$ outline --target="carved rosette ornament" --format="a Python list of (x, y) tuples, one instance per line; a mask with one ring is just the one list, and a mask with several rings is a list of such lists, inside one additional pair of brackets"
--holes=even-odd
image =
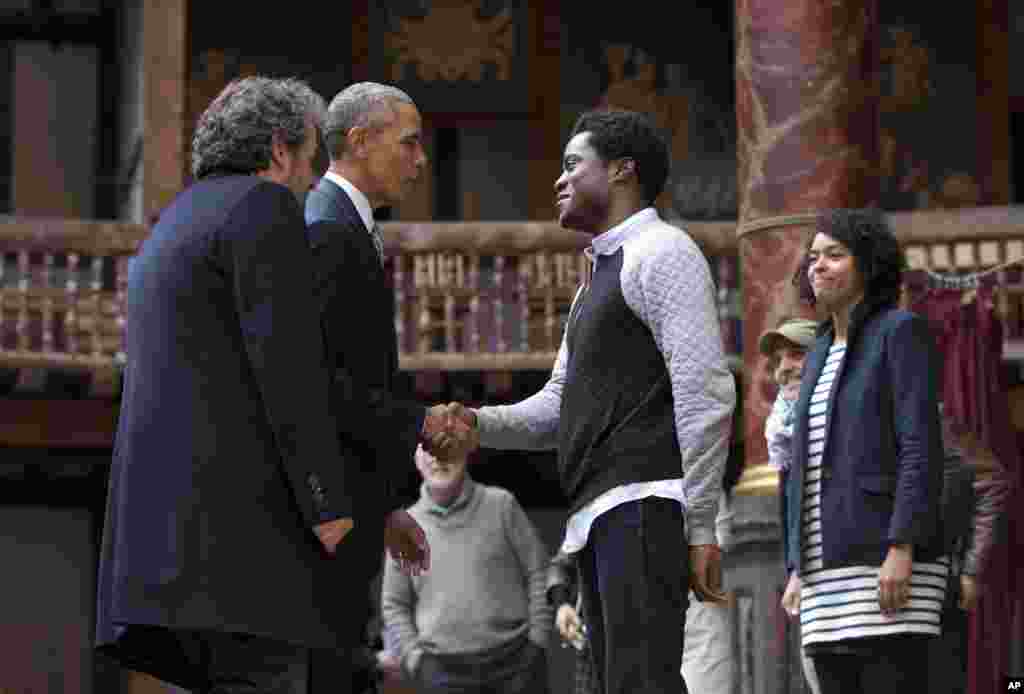
[(425, 82), (443, 81), (454, 82), (464, 79), (474, 82), (482, 82), (487, 65), (494, 65), (496, 80), (509, 81), (516, 40), (515, 25), (507, 8), (489, 18), (481, 16), (482, 3), (471, 0), (433, 0), (424, 17), (396, 17), (393, 30), (385, 35), (388, 53), (392, 61), (392, 80), (399, 82), (406, 78), (406, 66), (415, 66), (416, 77)]

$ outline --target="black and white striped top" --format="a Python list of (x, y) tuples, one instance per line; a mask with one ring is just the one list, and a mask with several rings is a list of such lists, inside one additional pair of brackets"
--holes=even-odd
[(931, 562), (913, 562), (910, 599), (907, 607), (891, 615), (882, 615), (878, 601), (878, 576), (880, 567), (860, 566), (824, 569), (822, 561), (822, 529), (820, 512), (821, 466), (830, 390), (845, 353), (845, 344), (832, 346), (811, 398), (808, 416), (808, 459), (803, 490), (803, 560), (800, 614), (803, 645), (847, 639), (910, 633), (938, 635), (949, 566), (947, 557)]

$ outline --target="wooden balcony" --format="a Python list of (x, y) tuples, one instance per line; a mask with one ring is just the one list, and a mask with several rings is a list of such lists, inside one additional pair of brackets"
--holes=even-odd
[[(382, 225), (395, 295), (401, 366), (405, 370), (475, 370), (490, 371), (547, 370), (553, 361), (571, 300), (587, 266), (580, 250), (589, 242), (584, 234), (565, 231), (553, 223), (513, 222), (473, 223), (386, 223)], [(124, 306), (128, 261), (148, 231), (143, 226), (125, 223), (0, 217), (0, 368), (86, 371), (94, 374), (99, 391), (115, 382), (123, 359)], [(991, 267), (1024, 257), (1024, 208), (1003, 207), (890, 214), (912, 267), (962, 273)], [(740, 313), (735, 227), (733, 222), (687, 223), (686, 228), (709, 257), (719, 283), (720, 315), (727, 344), (737, 348)], [(1000, 309), (1011, 346), (1024, 340), (1024, 285), (1018, 272), (1007, 280), (1008, 290), (1000, 294)], [(738, 369), (738, 355), (732, 354), (732, 364)]]
[[(440, 224), (383, 223), (382, 227), (395, 294), (401, 369), (412, 371), (437, 370), (517, 371), (551, 369), (570, 304), (587, 266), (581, 250), (589, 241), (585, 235), (566, 231), (551, 223), (512, 222)], [(0, 217), (0, 368), (91, 372), (97, 396), (110, 391), (125, 357), (122, 346), (128, 262), (147, 232), (144, 226), (123, 223)], [(723, 243), (709, 232), (717, 232), (728, 243), (731, 227), (704, 228), (711, 248)], [(738, 319), (738, 303), (733, 302), (734, 318)]]

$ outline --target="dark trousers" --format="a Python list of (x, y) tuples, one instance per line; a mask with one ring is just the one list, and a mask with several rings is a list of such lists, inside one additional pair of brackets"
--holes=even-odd
[(930, 694), (967, 694), (968, 626), (968, 613), (954, 604), (944, 608), (941, 637), (929, 639), (929, 647), (928, 683), (926, 691)]
[(811, 654), (818, 677), (822, 694), (859, 694), (879, 692), (907, 692), (928, 691), (928, 663), (929, 647), (934, 638), (914, 636), (897, 635), (870, 639), (870, 648), (857, 647), (856, 652), (844, 653), (820, 652)]
[(546, 651), (524, 637), (491, 652), (474, 654), (448, 654), (426, 653), (422, 656), (415, 677), (415, 687), (420, 694), (546, 694), (548, 690), (548, 677)]
[(215, 631), (176, 630), (144, 625), (132, 625), (127, 627), (114, 650), (107, 651), (126, 668), (143, 672), (190, 690), (194, 694), (349, 694), (361, 694), (361, 690), (353, 692), (351, 657), (347, 652), (304, 648), (279, 641), (250, 635)]
[(601, 515), (592, 525), (586, 546), (580, 551), (580, 573), (589, 642), (602, 691), (606, 694), (637, 694), (687, 691), (680, 671), (688, 587), (688, 549), (684, 534), (684, 523), (680, 504), (674, 500), (651, 497), (620, 505)]

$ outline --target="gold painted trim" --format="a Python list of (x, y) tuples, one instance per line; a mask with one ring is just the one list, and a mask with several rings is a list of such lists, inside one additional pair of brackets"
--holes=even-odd
[(772, 495), (778, 494), (779, 478), (778, 471), (768, 463), (764, 463), (746, 467), (733, 491), (734, 494), (751, 496)]
[(790, 226), (800, 226), (814, 223), (819, 216), (820, 212), (806, 212), (780, 216), (774, 216), (751, 220), (739, 224), (736, 230), (736, 238), (740, 239), (747, 235), (755, 232)]

